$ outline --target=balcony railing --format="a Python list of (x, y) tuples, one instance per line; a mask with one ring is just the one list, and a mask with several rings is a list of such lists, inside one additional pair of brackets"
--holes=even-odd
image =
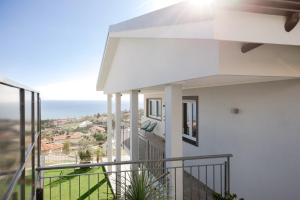
[(147, 187), (151, 187), (155, 193), (152, 199), (176, 199), (181, 192), (183, 192), (184, 199), (212, 199), (212, 194), (216, 192), (223, 195), (230, 192), (230, 162), (231, 154), (225, 154), (223, 155), (215, 155), (186, 157), (170, 158), (157, 160), (143, 161), (130, 161), (103, 163), (99, 163), (68, 165), (43, 167), (36, 169), (41, 172), (40, 180), (43, 190), (43, 195), (44, 199), (126, 199), (126, 194), (133, 188), (132, 181), (133, 174), (146, 174), (149, 181)]
[[(159, 138), (159, 136), (155, 136), (151, 133), (141, 134), (143, 133), (139, 132), (138, 137), (138, 141), (139, 151), (138, 156), (139, 154), (139, 160), (161, 160), (165, 158), (164, 143), (163, 139), (156, 139), (156, 141), (154, 141), (148, 137), (147, 138), (147, 134), (152, 134), (154, 138), (155, 137)], [(124, 150), (125, 148), (130, 151), (130, 135), (129, 128), (123, 125), (121, 127), (121, 144)], [(157, 141), (157, 140), (161, 140), (162, 141)]]
[(0, 199), (35, 199), (36, 195), (36, 188), (37, 184), (35, 182), (37, 174), (35, 168), (40, 166), (40, 134), (41, 130), (40, 123), (41, 118), (40, 105), (41, 102), (39, 92), (33, 90), (17, 83), (0, 77), (0, 153), (1, 157), (0, 162)]

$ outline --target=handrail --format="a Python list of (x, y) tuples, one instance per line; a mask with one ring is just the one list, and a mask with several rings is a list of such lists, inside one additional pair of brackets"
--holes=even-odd
[(215, 159), (226, 158), (230, 158), (234, 156), (231, 154), (219, 154), (217, 155), (211, 155), (193, 156), (181, 157), (167, 158), (159, 160), (147, 160), (133, 161), (129, 161), (109, 162), (100, 163), (82, 164), (70, 164), (55, 166), (53, 166), (41, 167), (35, 169), (38, 171), (52, 170), (59, 169), (75, 168), (92, 167), (101, 167), (115, 165), (137, 164), (141, 163), (158, 162), (165, 162), (178, 161), (197, 160)]
[(19, 89), (23, 89), (27, 91), (38, 93), (40, 92), (38, 91), (33, 89), (25, 85), (19, 83), (15, 81), (5, 78), (0, 76), (0, 84), (15, 88)]

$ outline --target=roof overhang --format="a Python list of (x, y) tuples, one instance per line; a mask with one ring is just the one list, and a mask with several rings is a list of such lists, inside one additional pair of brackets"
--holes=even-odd
[[(204, 41), (228, 41), (240, 44), (246, 43), (263, 44), (291, 45), (300, 46), (300, 26), (295, 26), (292, 31), (288, 33), (284, 28), (287, 18), (291, 12), (299, 14), (300, 8), (300, 2), (295, 1), (273, 0), (248, 0), (246, 1), (239, 1), (239, 3), (227, 3), (232, 1), (223, 1), (224, 3), (220, 1), (213, 5), (208, 5), (199, 9), (191, 8), (190, 4), (186, 2), (180, 3), (148, 14), (117, 24), (110, 27), (105, 50), (99, 74), (97, 86), (97, 90), (102, 90), (106, 92), (110, 92), (106, 85), (112, 66), (117, 64), (116, 55), (126, 51), (124, 44), (129, 48), (128, 40), (135, 40), (137, 39), (147, 41), (150, 39), (163, 41), (177, 39), (183, 40)], [(122, 67), (127, 67), (131, 63), (124, 63)], [(146, 67), (150, 60), (144, 59)], [(218, 54), (219, 50), (217, 47), (214, 54)], [(133, 55), (135, 50), (131, 49)], [(145, 48), (150, 48), (146, 44)], [(137, 48), (136, 51), (142, 51)], [(124, 77), (128, 74), (122, 74)], [(147, 49), (143, 50), (147, 53)]]

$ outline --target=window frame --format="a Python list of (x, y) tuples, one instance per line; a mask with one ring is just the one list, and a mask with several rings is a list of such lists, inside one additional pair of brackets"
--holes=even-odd
[[(146, 101), (146, 116), (149, 118), (160, 121), (162, 120), (162, 98), (147, 98)], [(152, 101), (155, 101), (156, 113), (156, 115), (154, 115), (151, 113), (152, 109), (150, 102)], [(160, 108), (157, 108), (157, 105), (160, 105)], [(160, 115), (160, 116), (158, 115), (159, 113)]]
[[(184, 109), (183, 109), (185, 101), (194, 101), (196, 104), (196, 128), (195, 126), (196, 137), (193, 137), (194, 136), (184, 134), (184, 127), (182, 127), (182, 136), (183, 141), (184, 141), (195, 146), (199, 146), (199, 120), (198, 100), (198, 96), (183, 96), (182, 101), (182, 126), (184, 125)], [(192, 132), (193, 134), (193, 129)], [(195, 138), (195, 140), (193, 139)]]

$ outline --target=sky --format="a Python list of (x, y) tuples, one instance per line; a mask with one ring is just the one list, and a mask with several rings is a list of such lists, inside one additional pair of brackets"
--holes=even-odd
[(96, 92), (96, 83), (107, 35), (109, 25), (117, 23), (175, 3), (181, 0), (28, 0), (24, 1), (18, 0), (0, 0), (0, 75), (26, 85), (40, 91), (43, 100), (104, 100), (106, 97), (100, 92)]

